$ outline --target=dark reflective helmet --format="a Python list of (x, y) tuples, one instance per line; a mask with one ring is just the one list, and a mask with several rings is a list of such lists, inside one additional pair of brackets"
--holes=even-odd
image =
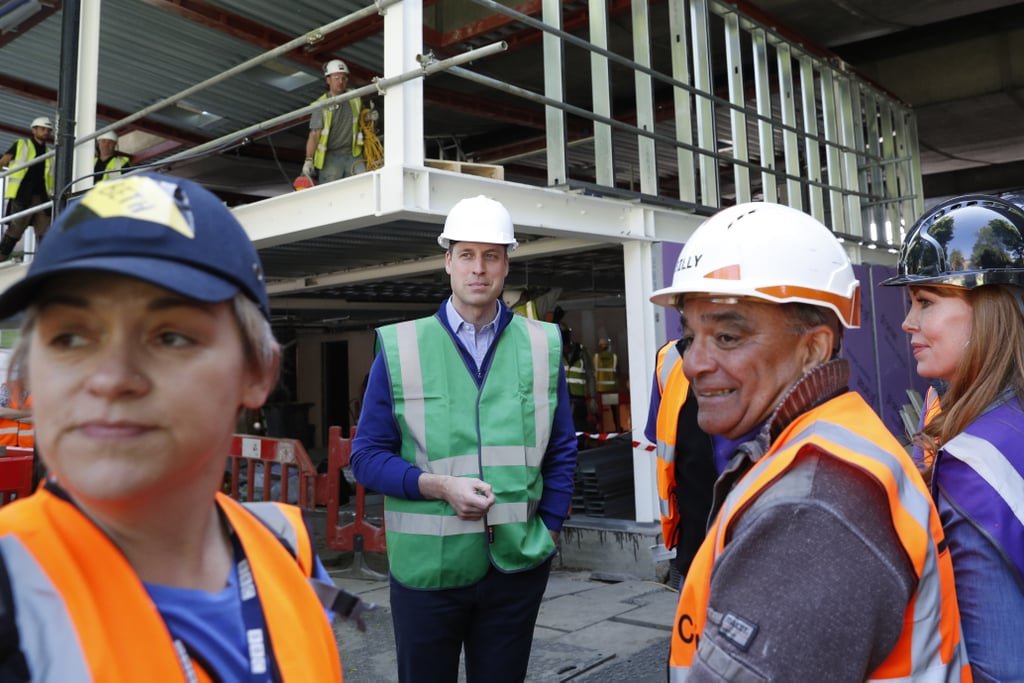
[(992, 284), (1024, 286), (1024, 210), (1012, 203), (997, 197), (979, 194), (962, 196), (944, 202), (923, 215), (910, 230), (900, 251), (897, 275), (882, 282), (886, 286), (925, 285), (943, 285), (970, 288)]

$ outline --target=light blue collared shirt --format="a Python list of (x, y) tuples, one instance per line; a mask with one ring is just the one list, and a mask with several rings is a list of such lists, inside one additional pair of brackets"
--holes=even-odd
[(473, 357), (479, 370), (485, 356), (495, 339), (496, 334), (499, 308), (496, 301), (495, 306), (494, 318), (477, 330), (474, 325), (467, 322), (460, 316), (449, 297), (445, 309), (451, 327), (456, 335)]

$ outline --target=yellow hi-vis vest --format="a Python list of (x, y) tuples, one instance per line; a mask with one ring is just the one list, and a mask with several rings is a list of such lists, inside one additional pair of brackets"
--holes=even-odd
[(582, 398), (586, 397), (587, 391), (587, 373), (585, 365), (585, 360), (583, 356), (584, 350), (580, 348), (578, 357), (574, 363), (564, 360), (565, 372), (569, 395), (574, 398)]
[(513, 313), (527, 318), (533, 320), (539, 320), (539, 318), (535, 302), (531, 300), (525, 302), (516, 304), (510, 307)]
[(561, 353), (560, 331), (556, 325), (514, 316), (494, 342), (491, 361), (482, 385), (478, 386), (447, 327), (435, 316), (378, 328), (378, 339), (387, 365), (394, 401), (393, 412), (402, 434), (400, 456), (429, 474), (477, 477), (491, 484), (496, 501), (482, 520), (461, 520), (445, 500), (412, 500), (389, 496), (385, 498), (385, 528), (390, 572), (396, 581), (411, 588), (432, 589), (471, 585), (484, 577), (492, 564), (502, 572), (520, 572), (539, 566), (555, 551), (555, 544), (537, 512), (544, 487), (541, 470), (553, 426)]
[[(36, 158), (36, 150), (32, 140), (22, 138), (16, 141), (15, 154), (10, 164), (10, 168), (21, 168), (7, 176), (6, 189), (3, 197), (7, 200), (16, 198), (20, 186), (29, 169), (26, 164)], [(53, 197), (55, 180), (53, 173), (52, 164), (53, 157), (49, 157), (44, 160), (44, 182), (47, 195)]]
[(663, 543), (667, 549), (676, 547), (681, 514), (677, 508), (675, 460), (679, 414), (688, 392), (688, 381), (683, 373), (683, 364), (674, 339), (664, 345), (657, 354), (656, 371), (659, 393), (661, 397), (656, 424), (657, 479)]
[[(103, 167), (104, 173), (100, 176), (96, 177), (96, 182), (110, 179), (118, 177), (122, 175), (122, 169), (129, 165), (130, 158), (122, 154), (114, 154), (106, 161)], [(100, 161), (98, 155), (94, 160), (94, 165)]]
[[(694, 658), (706, 623), (711, 580), (716, 561), (723, 551), (737, 518), (767, 489), (795, 464), (798, 454), (808, 446), (858, 468), (884, 488), (893, 525), (918, 584), (906, 608), (903, 631), (894, 649), (876, 670), (869, 673), (868, 681), (971, 681), (971, 674), (962, 642), (951, 560), (939, 519), (928, 490), (909, 457), (864, 400), (854, 392), (847, 392), (799, 416), (781, 433), (767, 453), (737, 482), (726, 498), (687, 575), (676, 613), (670, 652), (670, 682), (684, 681)], [(845, 425), (855, 425), (856, 433)]]
[(601, 394), (614, 393), (618, 393), (617, 355), (610, 351), (601, 351), (594, 354), (593, 361), (597, 393)]
[[(324, 165), (328, 140), (331, 128), (333, 116), (333, 107), (324, 107), (323, 112), (323, 127), (319, 136), (313, 160), (315, 168), (322, 169)], [(349, 100), (353, 115), (352, 120), (352, 129), (351, 152), (353, 157), (361, 156), (363, 147), (359, 142), (359, 115), (362, 108), (360, 97)], [(329, 97), (326, 93), (315, 101), (325, 100)]]

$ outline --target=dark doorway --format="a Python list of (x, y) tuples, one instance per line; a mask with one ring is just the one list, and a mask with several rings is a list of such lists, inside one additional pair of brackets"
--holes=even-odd
[(348, 345), (347, 341), (322, 342), (321, 348), (322, 366), (322, 390), (321, 443), (326, 445), (329, 428), (336, 425), (342, 426), (342, 437), (348, 438), (350, 426), (349, 399), (349, 376)]

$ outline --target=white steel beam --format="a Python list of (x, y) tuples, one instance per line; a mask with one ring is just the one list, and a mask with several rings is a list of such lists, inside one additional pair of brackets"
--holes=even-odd
[[(670, 2), (668, 6), (671, 38), (671, 53), (672, 77), (678, 82), (687, 84), (691, 82), (689, 62), (689, 43), (686, 22), (686, 15), (682, 2)], [(676, 141), (688, 146), (693, 144), (692, 97), (687, 89), (676, 87), (673, 91), (675, 114)], [(688, 148), (679, 147), (676, 154), (678, 179), (680, 200), (693, 203), (697, 201), (695, 178), (694, 155)]]
[(793, 61), (791, 49), (788, 43), (781, 42), (775, 45), (777, 61), (781, 120), (784, 126), (782, 134), (785, 168), (787, 176), (785, 184), (785, 204), (803, 211), (804, 205), (800, 182), (801, 170), (798, 137), (796, 131), (798, 123), (796, 113), (793, 74)]
[[(610, 187), (615, 187), (615, 160), (612, 139), (612, 129), (608, 124), (594, 121), (595, 179), (597, 184)], [(590, 54), (592, 81), (592, 96), (594, 114), (612, 119), (609, 61), (607, 57), (595, 51)], [(589, 0), (588, 13), (590, 20), (590, 42), (602, 49), (608, 50), (608, 34), (606, 0)]]
[[(714, 86), (711, 69), (711, 52), (709, 32), (709, 0), (691, 0), (689, 4), (690, 8), (694, 86), (701, 94), (697, 97), (696, 108), (697, 117), (698, 145), (702, 150), (717, 151), (717, 137), (715, 125), (713, 100)], [(698, 164), (701, 190), (700, 203), (708, 207), (720, 207), (718, 164), (717, 158), (706, 154), (701, 154)]]
[[(648, 0), (632, 0), (631, 6), (632, 11), (633, 57), (634, 62), (649, 69), (651, 65), (651, 54)], [(655, 129), (654, 100), (652, 89), (652, 78), (646, 73), (638, 70), (634, 72), (635, 96), (637, 108), (637, 127), (641, 130), (653, 133)], [(658, 195), (657, 160), (654, 139), (644, 136), (638, 136), (637, 140), (640, 183), (640, 192), (654, 196)]]
[(752, 38), (756, 107), (759, 116), (757, 125), (759, 149), (762, 169), (761, 175), (763, 200), (770, 202), (778, 202), (778, 197), (776, 177), (774, 172), (775, 168), (774, 133), (772, 122), (773, 113), (769, 75), (768, 55), (766, 35), (763, 29), (755, 28), (752, 32)]
[[(633, 241), (625, 244), (623, 249), (624, 261), (627, 344), (630, 351), (628, 359), (631, 396), (641, 398), (651, 396), (651, 383), (654, 371), (655, 351), (660, 341), (656, 334), (655, 310), (649, 299), (654, 289), (654, 251), (650, 243)], [(636, 521), (641, 522), (654, 522), (659, 516), (655, 459), (654, 453), (636, 445), (633, 449), (634, 490)], [(647, 417), (647, 400), (632, 400), (630, 406), (634, 443), (644, 444), (643, 432)]]
[[(566, 184), (568, 179), (566, 118), (564, 110), (551, 106), (545, 106), (548, 184), (554, 186)], [(558, 36), (545, 31), (542, 37), (545, 96), (556, 101), (564, 101), (564, 64), (563, 43)], [(542, 18), (544, 23), (558, 30), (562, 29), (561, 0), (542, 0)]]
[[(733, 152), (732, 156), (739, 161), (748, 162), (749, 158), (746, 123), (743, 69), (740, 39), (739, 16), (734, 12), (723, 14), (727, 73), (728, 93), (731, 106), (729, 110)], [(743, 164), (732, 164), (736, 198), (736, 202), (749, 202), (752, 198), (749, 168)]]
[[(800, 79), (803, 126), (805, 134), (805, 146), (806, 178), (814, 183), (822, 183), (820, 148), (817, 138), (819, 134), (814, 63), (810, 56), (801, 52), (798, 57), (800, 65)], [(820, 185), (807, 185), (809, 213), (818, 220), (824, 222), (824, 207), (823, 192)]]

